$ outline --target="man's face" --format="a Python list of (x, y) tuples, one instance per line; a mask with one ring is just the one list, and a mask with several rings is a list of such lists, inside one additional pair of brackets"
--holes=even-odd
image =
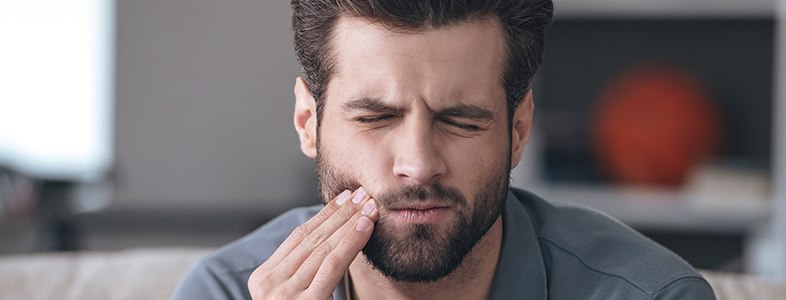
[(412, 33), (396, 33), (358, 18), (344, 18), (336, 26), (331, 48), (336, 60), (335, 72), (328, 86), (318, 132), (317, 154), (319, 187), (324, 202), (346, 189), (355, 189), (361, 186), (376, 200), (381, 216), (364, 253), (375, 268), (394, 280), (415, 282), (436, 280), (451, 273), (498, 218), (507, 193), (511, 154), (505, 95), (501, 80), (504, 57), (504, 38), (496, 21), (475, 21)]

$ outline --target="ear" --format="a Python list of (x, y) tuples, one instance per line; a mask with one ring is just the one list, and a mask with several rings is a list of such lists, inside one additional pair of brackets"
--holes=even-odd
[(521, 158), (524, 148), (530, 137), (532, 126), (532, 120), (534, 109), (532, 90), (530, 88), (524, 95), (522, 100), (515, 110), (512, 122), (511, 147), (511, 169), (517, 166)]
[(301, 77), (297, 77), (295, 82), (294, 91), (295, 98), (294, 121), (294, 125), (299, 137), (301, 150), (304, 155), (313, 159), (317, 156), (317, 141), (316, 124), (317, 120), (316, 109), (316, 104), (307, 84)]

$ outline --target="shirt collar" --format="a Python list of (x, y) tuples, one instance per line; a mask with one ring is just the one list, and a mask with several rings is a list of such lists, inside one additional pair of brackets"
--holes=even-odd
[(534, 232), (532, 221), (529, 214), (523, 204), (510, 190), (502, 215), (503, 221), (503, 239), (499, 259), (492, 286), (491, 299), (547, 299), (547, 284), (544, 261), (537, 237)]

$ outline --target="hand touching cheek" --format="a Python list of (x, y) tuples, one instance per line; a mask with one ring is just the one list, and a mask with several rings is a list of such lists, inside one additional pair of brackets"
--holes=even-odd
[(266, 262), (259, 266), (251, 275), (248, 282), (249, 292), (253, 299), (329, 299), (352, 262), (368, 241), (378, 218), (378, 212), (375, 201), (369, 197), (361, 187), (354, 192), (345, 191), (341, 193), (312, 218), (294, 230)]

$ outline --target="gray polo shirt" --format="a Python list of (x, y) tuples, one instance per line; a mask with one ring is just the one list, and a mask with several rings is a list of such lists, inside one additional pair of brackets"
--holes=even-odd
[[(716, 299), (710, 285), (688, 264), (674, 254), (619, 222), (601, 213), (579, 206), (547, 201), (526, 191), (513, 188), (509, 193), (503, 215), (503, 243), (491, 290), (491, 299)], [(321, 209), (322, 205), (295, 209), (283, 214), (250, 234), (206, 257), (193, 267), (176, 290), (172, 299), (250, 299), (247, 289), (247, 281), (251, 273), (274, 252), (283, 241), (296, 227), (309, 219)], [(334, 299), (347, 299), (341, 282), (334, 292)]]

